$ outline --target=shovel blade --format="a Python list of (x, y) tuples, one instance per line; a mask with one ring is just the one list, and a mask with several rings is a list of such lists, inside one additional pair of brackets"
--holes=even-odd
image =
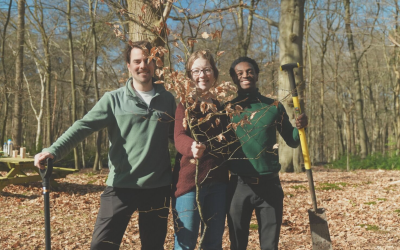
[(327, 220), (325, 213), (325, 211), (323, 208), (319, 208), (316, 213), (313, 209), (309, 209), (308, 212), (309, 213), (310, 229), (312, 238), (313, 250), (332, 250), (332, 245), (330, 237), (328, 225)]

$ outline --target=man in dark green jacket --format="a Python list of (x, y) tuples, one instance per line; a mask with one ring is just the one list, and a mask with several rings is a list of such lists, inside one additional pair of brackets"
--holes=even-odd
[(173, 138), (174, 120), (176, 105), (174, 97), (161, 84), (154, 84), (153, 79), (155, 68), (154, 60), (148, 61), (147, 54), (144, 50), (151, 51), (151, 45), (147, 42), (139, 41), (128, 47), (125, 55), (128, 69), (132, 76), (127, 82), (125, 87), (106, 93), (82, 119), (77, 121), (52, 145), (35, 156), (35, 165), (40, 168), (44, 168), (43, 163), (46, 158), (61, 159), (80, 142), (92, 133), (107, 127), (109, 142), (108, 166), (110, 171), (106, 182), (107, 186), (101, 197), (100, 208), (95, 226), (91, 245), (91, 249), (101, 249), (107, 250), (118, 249), (127, 226), (134, 211), (139, 210), (139, 227), (142, 249), (151, 250), (158, 250), (163, 248), (167, 230), (167, 219), (169, 211), (170, 193), (170, 186), (172, 177), (168, 144), (168, 138)]
[[(258, 65), (253, 59), (246, 57), (240, 57), (231, 64), (230, 75), (238, 88), (238, 97), (229, 102), (232, 108), (236, 110), (244, 110), (232, 117), (231, 122), (237, 124), (236, 130), (237, 142), (233, 144), (230, 165), (231, 177), (228, 189), (228, 221), (231, 246), (231, 250), (245, 250), (248, 244), (249, 228), (251, 218), (254, 208), (256, 213), (261, 249), (278, 249), (280, 229), (282, 221), (283, 201), (283, 193), (278, 174), (281, 168), (279, 161), (278, 146), (276, 139), (276, 131), (278, 131), (288, 145), (294, 148), (300, 144), (298, 129), (308, 126), (307, 117), (303, 114), (296, 119), (296, 128), (293, 127), (283, 105), (279, 102), (261, 95), (256, 87), (259, 71)], [(235, 105), (240, 105), (241, 108), (235, 109)]]

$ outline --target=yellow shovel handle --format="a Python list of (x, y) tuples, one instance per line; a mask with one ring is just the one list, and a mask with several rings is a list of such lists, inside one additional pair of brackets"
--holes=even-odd
[[(302, 151), (305, 168), (307, 170), (311, 169), (310, 159), (309, 154), (308, 146), (305, 132), (304, 128), (300, 129), (299, 128), (299, 133)], [(295, 110), (296, 116), (296, 117), (301, 114), (301, 111), (298, 98), (297, 96), (293, 96), (293, 102)]]

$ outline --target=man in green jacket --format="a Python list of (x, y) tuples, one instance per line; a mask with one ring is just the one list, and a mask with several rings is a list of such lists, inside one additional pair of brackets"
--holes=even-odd
[[(259, 71), (258, 65), (253, 59), (246, 57), (240, 57), (231, 64), (230, 73), (234, 83), (238, 86), (238, 97), (229, 102), (233, 110), (244, 110), (232, 117), (231, 122), (239, 125), (235, 128), (238, 141), (234, 143), (232, 149), (233, 153), (230, 164), (231, 177), (228, 189), (228, 221), (231, 246), (231, 250), (245, 250), (248, 244), (249, 228), (251, 218), (254, 208), (256, 213), (261, 250), (278, 249), (279, 238), (283, 209), (283, 192), (278, 174), (281, 168), (278, 153), (278, 145), (276, 141), (276, 131), (278, 131), (288, 145), (294, 148), (300, 144), (298, 129), (306, 127), (308, 122), (307, 117), (303, 114), (296, 119), (296, 128), (293, 127), (283, 105), (279, 102), (261, 95), (256, 87)], [(234, 108), (239, 104), (242, 108)]]
[(143, 50), (151, 50), (150, 42), (140, 41), (128, 46), (125, 56), (128, 69), (132, 76), (127, 82), (125, 87), (106, 93), (98, 102), (82, 119), (77, 121), (52, 145), (35, 156), (35, 165), (40, 168), (44, 168), (43, 162), (48, 158), (59, 160), (75, 147), (85, 138), (94, 132), (104, 128), (108, 129), (109, 146), (108, 163), (110, 171), (106, 182), (107, 186), (101, 197), (100, 208), (95, 226), (91, 245), (91, 249), (113, 250), (119, 248), (123, 235), (134, 211), (139, 210), (139, 227), (142, 249), (149, 250), (163, 249), (165, 239), (167, 231), (167, 219), (169, 211), (171, 175), (170, 157), (168, 147), (168, 138), (173, 138), (174, 120), (176, 105), (174, 97), (161, 84), (154, 84), (153, 79), (156, 66), (154, 60), (148, 61), (147, 54)]

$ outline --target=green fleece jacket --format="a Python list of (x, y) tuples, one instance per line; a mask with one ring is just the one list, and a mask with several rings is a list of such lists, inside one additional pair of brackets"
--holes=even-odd
[(235, 105), (240, 105), (244, 110), (239, 115), (234, 115), (231, 121), (237, 123), (247, 116), (250, 124), (245, 124), (237, 127), (236, 134), (239, 141), (231, 145), (231, 151), (233, 152), (232, 159), (230, 163), (230, 171), (235, 174), (246, 176), (258, 176), (278, 172), (281, 168), (279, 161), (278, 149), (273, 147), (276, 143), (276, 129), (289, 146), (295, 148), (300, 144), (300, 140), (298, 130), (291, 125), (289, 118), (283, 105), (279, 102), (261, 95), (257, 90), (250, 93), (238, 93), (238, 97), (231, 101), (232, 108), (235, 108)]
[(175, 100), (172, 94), (166, 91), (162, 85), (154, 84), (155, 94), (151, 101), (149, 106), (136, 95), (132, 87), (132, 79), (128, 79), (126, 86), (113, 91), (105, 93), (103, 97), (96, 104), (82, 119), (77, 121), (49, 148), (45, 148), (42, 152), (49, 152), (55, 156), (55, 160), (61, 159), (85, 138), (100, 129), (107, 128), (109, 141), (108, 165), (110, 170), (106, 184), (113, 187), (130, 188), (153, 188), (171, 185), (171, 169), (168, 145), (168, 137), (173, 138), (174, 119), (176, 106)]

